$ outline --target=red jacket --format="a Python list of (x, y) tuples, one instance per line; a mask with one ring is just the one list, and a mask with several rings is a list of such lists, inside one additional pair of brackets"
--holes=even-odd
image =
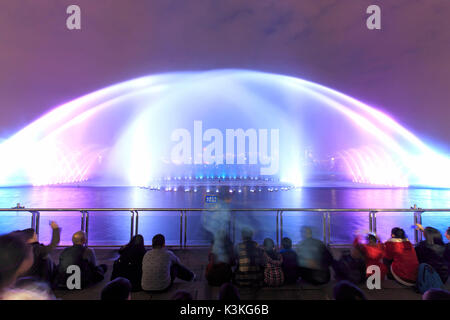
[(419, 265), (415, 250), (412, 244), (406, 239), (390, 238), (385, 244), (386, 249), (385, 253), (388, 260), (393, 260), (391, 267), (393, 272), (399, 277), (409, 282), (416, 282), (417, 277), (418, 265)]
[[(354, 246), (360, 250), (364, 256), (366, 264), (366, 268), (372, 265), (375, 265), (379, 267), (381, 272), (381, 279), (384, 279), (387, 273), (387, 266), (383, 263), (383, 259), (385, 256), (385, 245), (379, 241), (376, 245), (372, 245), (364, 244), (360, 243), (360, 238), (361, 237), (357, 236), (354, 241)], [(371, 276), (371, 273), (368, 273), (367, 276)]]

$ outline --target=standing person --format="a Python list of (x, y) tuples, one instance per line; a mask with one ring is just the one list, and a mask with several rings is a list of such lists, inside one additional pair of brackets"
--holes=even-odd
[(236, 253), (238, 264), (235, 274), (235, 281), (238, 286), (259, 287), (263, 285), (264, 279), (264, 261), (263, 252), (256, 242), (252, 240), (253, 235), (253, 231), (245, 227), (242, 231), (242, 242), (238, 244), (237, 249), (237, 255)]
[(86, 247), (86, 234), (82, 231), (77, 231), (72, 238), (73, 246), (67, 248), (63, 250), (59, 258), (57, 281), (57, 285), (61, 288), (67, 288), (67, 280), (70, 275), (67, 272), (69, 266), (77, 265), (81, 271), (81, 287), (85, 288), (91, 285), (99, 282), (103, 280), (107, 267), (105, 264), (97, 265), (96, 257), (94, 251)]
[(233, 243), (225, 232), (221, 232), (215, 236), (208, 256), (209, 262), (206, 268), (205, 275), (209, 285), (214, 286), (219, 286), (232, 280), (232, 268), (235, 264), (235, 259), (234, 254)]
[(296, 252), (292, 248), (292, 240), (288, 237), (283, 238), (281, 243), (282, 249), (280, 253), (283, 259), (282, 266), (283, 273), (285, 278), (285, 283), (289, 284), (293, 284), (297, 282), (299, 275), (298, 257)]
[(155, 292), (163, 292), (168, 290), (172, 285), (176, 277), (186, 281), (195, 281), (195, 274), (182, 264), (177, 256), (172, 251), (165, 249), (165, 237), (161, 234), (156, 234), (152, 240), (152, 250), (150, 250), (144, 255), (142, 269), (142, 276), (141, 285), (143, 290)]
[(418, 225), (419, 229), (424, 231), (423, 232), (425, 239), (416, 245), (415, 249), (419, 263), (425, 263), (430, 265), (439, 275), (442, 281), (442, 283), (446, 283), (449, 275), (448, 263), (445, 258), (446, 247), (443, 241), (441, 233), (437, 229), (430, 227), (424, 228)]
[(132, 238), (128, 244), (119, 249), (120, 256), (114, 263), (111, 278), (111, 280), (121, 277), (125, 278), (129, 280), (132, 286), (132, 291), (137, 291), (141, 290), (142, 268), (142, 264), (143, 258), (146, 252), (144, 244), (144, 239), (142, 235), (137, 235)]
[(416, 282), (418, 271), (418, 265), (419, 265), (415, 250), (413, 246), (407, 238), (403, 229), (396, 227), (391, 230), (391, 238), (385, 242), (385, 263), (388, 268), (388, 277), (406, 286), (414, 286)]
[(317, 285), (328, 283), (331, 277), (330, 268), (333, 262), (333, 257), (328, 249), (322, 241), (313, 238), (311, 228), (305, 226), (302, 231), (303, 240), (297, 245), (297, 251), (299, 262), (299, 274), (302, 279), (312, 284)]
[(30, 269), (26, 274), (26, 276), (33, 277), (39, 280), (52, 284), (54, 279), (56, 275), (56, 266), (49, 256), (53, 249), (59, 244), (60, 240), (60, 236), (61, 230), (56, 222), (51, 221), (50, 225), (52, 230), (52, 236), (50, 244), (46, 246), (38, 242), (37, 237), (35, 230), (31, 228), (27, 229), (21, 231), (25, 240), (32, 248), (33, 253), (34, 257), (34, 261), (33, 265)]
[[(374, 265), (379, 267), (381, 274), (381, 279), (384, 280), (386, 276), (387, 272), (387, 268), (383, 261), (385, 257), (385, 245), (381, 241), (377, 235), (369, 233), (366, 239), (367, 243), (365, 244), (361, 242), (361, 236), (357, 235), (354, 241), (354, 247), (360, 250), (363, 256), (365, 261), (366, 269), (370, 266)], [(366, 276), (370, 276), (372, 273), (366, 273)]]
[(18, 278), (26, 273), (31, 267), (34, 261), (33, 252), (31, 248), (17, 232), (0, 236), (0, 299), (3, 292), (13, 287), (17, 279)]
[(264, 281), (266, 285), (273, 287), (281, 286), (284, 282), (284, 274), (282, 270), (283, 257), (280, 253), (276, 251), (274, 242), (271, 238), (266, 238), (263, 243), (264, 249), (264, 258), (265, 262), (264, 275)]

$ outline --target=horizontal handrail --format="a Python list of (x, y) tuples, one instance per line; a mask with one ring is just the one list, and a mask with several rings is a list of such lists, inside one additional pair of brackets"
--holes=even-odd
[(230, 208), (228, 209), (220, 208), (149, 208), (0, 208), (0, 212), (15, 211), (29, 212), (33, 211), (50, 212), (64, 212), (62, 211), (71, 212), (92, 211), (96, 212), (107, 211), (178, 211), (184, 211), (265, 211), (269, 212), (278, 211), (290, 211), (297, 212), (295, 211), (310, 212), (450, 212), (450, 208), (445, 209), (439, 208), (426, 208), (406, 209), (372, 208), (338, 208), (340, 209), (332, 208)]
[[(369, 213), (369, 232), (376, 232), (376, 213), (381, 212), (391, 213), (396, 212), (407, 212), (414, 213), (414, 224), (422, 222), (421, 214), (427, 212), (450, 212), (450, 208), (412, 208), (408, 209), (388, 208), (214, 208), (210, 207), (206, 208), (30, 208), (19, 207), (15, 208), (0, 208), (0, 212), (27, 212), (32, 214), (31, 226), (39, 236), (40, 212), (77, 212), (81, 214), (81, 230), (86, 232), (86, 238), (88, 238), (89, 230), (89, 212), (127, 212), (131, 213), (131, 222), (130, 239), (138, 233), (139, 219), (139, 212), (175, 212), (180, 214), (180, 228), (179, 233), (180, 237), (179, 242), (180, 248), (187, 247), (187, 231), (188, 227), (187, 218), (189, 212), (212, 212), (216, 211), (231, 212), (271, 212), (276, 213), (276, 243), (279, 245), (283, 236), (283, 213), (290, 212), (315, 212), (322, 213), (323, 225), (323, 239), (325, 244), (332, 245), (331, 240), (331, 217), (330, 213), (347, 212), (356, 212)], [(233, 213), (230, 227), (230, 234), (234, 242), (236, 233), (235, 226), (235, 216)], [(422, 235), (416, 229), (414, 237), (416, 243), (422, 239)]]

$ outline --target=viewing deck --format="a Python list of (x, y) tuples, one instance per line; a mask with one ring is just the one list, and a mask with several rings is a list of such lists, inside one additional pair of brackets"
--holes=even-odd
[[(194, 282), (186, 282), (176, 279), (173, 286), (168, 292), (156, 294), (142, 291), (132, 293), (132, 300), (170, 300), (177, 290), (183, 290), (188, 292), (193, 296), (194, 300), (217, 300), (219, 288), (209, 286), (204, 276), (206, 267), (208, 262), (207, 258), (208, 248), (199, 248), (179, 249), (172, 249), (185, 265), (195, 272), (197, 277)], [(276, 288), (271, 288), (265, 287), (256, 291), (248, 288), (240, 288), (241, 300), (321, 300), (332, 299), (333, 286), (337, 283), (332, 274), (332, 279), (328, 284), (320, 286), (314, 286), (300, 280), (294, 285), (287, 285)], [(100, 298), (100, 293), (103, 287), (110, 279), (113, 263), (118, 256), (117, 249), (110, 249), (94, 248), (97, 257), (98, 263), (104, 263), (108, 265), (108, 270), (103, 281), (89, 288), (82, 290), (57, 290), (55, 293), (56, 297), (65, 300), (96, 300)], [(359, 285), (366, 295), (369, 300), (421, 300), (421, 294), (417, 293), (411, 288), (407, 288), (399, 284), (392, 280), (383, 280), (381, 290), (370, 290), (366, 288), (364, 284)], [(344, 249), (331, 248), (334, 258), (338, 258)], [(52, 258), (56, 261), (61, 251), (59, 248), (52, 254)], [(450, 279), (446, 284), (446, 289), (450, 291)]]

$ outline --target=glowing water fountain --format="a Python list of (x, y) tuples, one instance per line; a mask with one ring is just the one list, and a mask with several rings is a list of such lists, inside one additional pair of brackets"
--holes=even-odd
[(215, 191), (216, 185), (223, 181), (240, 194), (242, 184), (248, 184), (254, 191), (275, 181), (292, 186), (374, 186), (397, 187), (417, 186), (450, 187), (450, 158), (428, 147), (413, 134), (386, 115), (348, 96), (317, 84), (292, 77), (242, 70), (219, 70), (204, 72), (182, 72), (148, 76), (124, 82), (92, 93), (58, 107), (40, 118), (0, 144), (0, 186), (77, 184), (150, 186), (159, 190), (178, 189), (190, 192), (202, 184)]

